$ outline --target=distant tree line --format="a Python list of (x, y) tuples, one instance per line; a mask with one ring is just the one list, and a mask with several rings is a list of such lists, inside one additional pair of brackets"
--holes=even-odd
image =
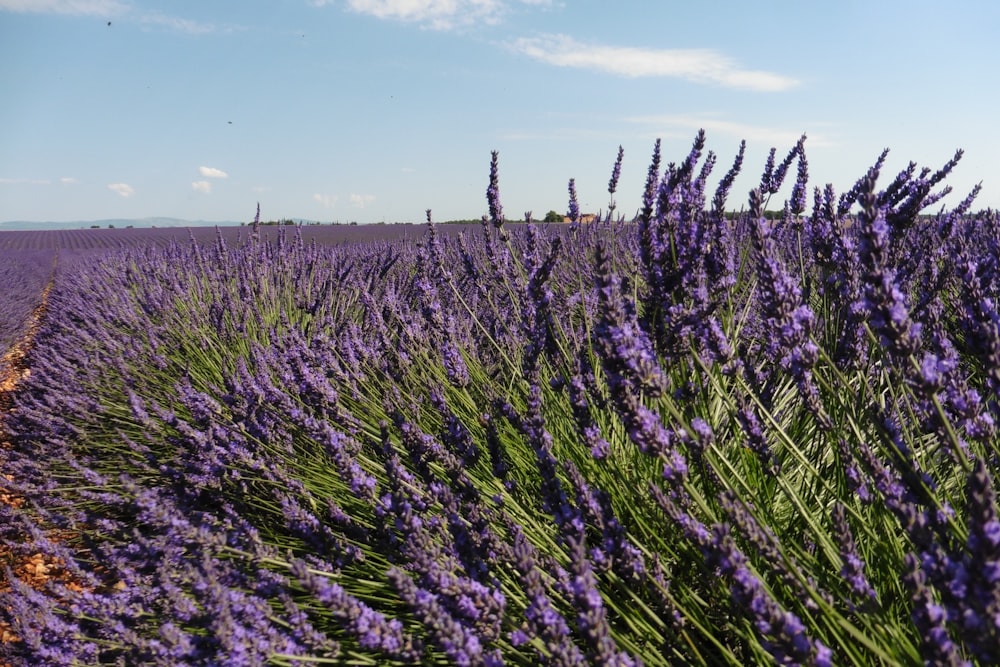
[[(308, 226), (334, 225), (358, 226), (358, 221), (350, 221), (346, 222), (334, 221), (327, 223), (315, 221), (298, 221), (288, 218), (274, 220), (262, 221), (258, 225), (269, 226), (292, 226), (300, 224)], [(566, 215), (555, 210), (549, 210), (542, 219), (534, 219), (535, 222), (548, 223), (563, 223)], [(473, 225), (482, 223), (482, 217), (478, 218), (457, 219), (442, 221), (435, 221), (435, 224), (446, 225)], [(765, 210), (763, 214), (767, 220), (780, 220), (784, 214), (784, 210)], [(746, 211), (740, 210), (735, 210), (726, 212), (726, 219), (734, 220)], [(379, 221), (371, 224), (380, 226), (390, 224), (422, 224), (410, 222), (391, 222)], [(245, 222), (240, 224), (244, 226), (251, 223)], [(108, 226), (113, 228), (113, 224)], [(517, 222), (513, 220), (509, 222)]]

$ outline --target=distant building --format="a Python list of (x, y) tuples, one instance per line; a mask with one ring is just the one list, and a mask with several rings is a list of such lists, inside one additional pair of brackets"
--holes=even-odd
[[(579, 223), (593, 223), (597, 219), (597, 215), (592, 213), (587, 213), (582, 215), (581, 213)], [(563, 216), (563, 223), (568, 223), (573, 222), (569, 216)]]

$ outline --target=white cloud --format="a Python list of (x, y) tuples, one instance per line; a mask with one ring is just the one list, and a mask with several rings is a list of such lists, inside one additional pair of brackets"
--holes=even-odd
[(210, 194), (212, 190), (212, 183), (208, 181), (203, 180), (199, 181), (192, 182), (192, 187), (195, 191), (200, 192), (204, 194)]
[[(421, 24), (432, 29), (445, 30), (475, 23), (497, 23), (506, 7), (501, 0), (347, 0), (347, 5), (352, 11), (384, 19), (392, 19)], [(312, 4), (321, 6), (328, 3), (317, 0)]]
[(51, 183), (48, 179), (38, 179), (16, 178), (0, 178), (0, 185), (47, 185)]
[(566, 35), (553, 34), (530, 38), (519, 38), (509, 46), (513, 51), (552, 65), (595, 70), (632, 78), (643, 77), (675, 77), (697, 82), (761, 91), (779, 91), (793, 87), (798, 83), (795, 79), (770, 72), (743, 69), (729, 57), (710, 49), (649, 49), (634, 47), (606, 46), (579, 42)]
[[(49, 185), (54, 182), (49, 179), (10, 178), (0, 178), (0, 185)], [(78, 184), (80, 181), (74, 177), (62, 177), (58, 179), (59, 184), (68, 185)]]
[(321, 204), (326, 208), (334, 208), (339, 198), (337, 195), (330, 195), (318, 193), (313, 194), (313, 199)]
[(626, 121), (650, 126), (656, 135), (668, 134), (670, 129), (683, 130), (686, 134), (703, 128), (710, 137), (714, 134), (726, 135), (751, 142), (757, 142), (780, 148), (785, 147), (789, 148), (795, 144), (805, 131), (807, 135), (807, 146), (818, 147), (827, 147), (834, 144), (824, 136), (811, 131), (807, 128), (794, 128), (765, 126), (742, 123), (726, 120), (713, 112), (701, 115), (656, 115), (629, 117)]
[(365, 208), (366, 205), (375, 201), (375, 196), (368, 194), (356, 194), (352, 193), (349, 197), (350, 204), (357, 208)]
[(213, 24), (206, 24), (153, 11), (147, 12), (136, 10), (130, 3), (119, 0), (0, 0), (0, 11), (10, 11), (14, 12), (77, 15), (124, 16), (145, 26), (156, 26), (195, 35), (211, 33), (217, 31)]
[(108, 189), (115, 192), (124, 198), (128, 198), (132, 196), (135, 191), (130, 185), (123, 183), (113, 183), (107, 185)]
[(19, 12), (66, 14), (87, 15), (99, 15), (104, 16), (116, 14), (127, 10), (127, 6), (117, 0), (0, 0), (0, 10)]
[(199, 172), (203, 177), (223, 179), (228, 178), (228, 174), (220, 169), (204, 166), (199, 166)]
[(141, 24), (163, 27), (185, 33), (195, 35), (207, 34), (217, 31), (214, 25), (162, 14), (158, 12), (154, 12), (143, 15), (140, 19)]

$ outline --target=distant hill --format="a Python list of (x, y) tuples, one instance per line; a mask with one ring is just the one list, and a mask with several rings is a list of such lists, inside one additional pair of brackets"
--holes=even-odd
[(188, 220), (165, 217), (149, 217), (140, 219), (110, 219), (83, 221), (12, 221), (0, 222), (0, 231), (17, 231), (83, 229), (95, 227), (106, 228), (110, 226), (117, 228), (133, 227), (138, 228), (167, 227), (171, 228), (182, 227), (229, 226), (238, 226), (247, 222)]

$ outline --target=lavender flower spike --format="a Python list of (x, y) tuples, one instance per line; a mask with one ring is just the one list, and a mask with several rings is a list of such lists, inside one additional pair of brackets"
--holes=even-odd
[(504, 221), (502, 207), (500, 200), (499, 189), (498, 164), (498, 151), (494, 150), (491, 154), (490, 181), (486, 192), (489, 209), (490, 222), (498, 231), (502, 228)]
[(618, 152), (609, 183), (608, 191), (610, 196), (609, 207), (609, 219), (611, 216), (616, 206), (614, 195), (617, 190), (618, 181), (619, 181), (624, 152), (623, 146), (619, 146)]
[(846, 516), (845, 507), (840, 503), (836, 503), (833, 509), (832, 516), (835, 534), (843, 563), (841, 571), (841, 575), (851, 586), (853, 593), (858, 597), (865, 601), (865, 605), (877, 599), (877, 595), (864, 573), (865, 564), (858, 553)]
[(568, 216), (573, 225), (577, 225), (580, 220), (580, 214), (576, 190), (575, 183), (575, 179), (571, 178), (568, 185), (569, 198), (568, 211)]
[(806, 206), (808, 179), (808, 166), (804, 149), (805, 134), (797, 145), (798, 153), (797, 178), (792, 190), (790, 204), (790, 211), (796, 216), (801, 215)]

